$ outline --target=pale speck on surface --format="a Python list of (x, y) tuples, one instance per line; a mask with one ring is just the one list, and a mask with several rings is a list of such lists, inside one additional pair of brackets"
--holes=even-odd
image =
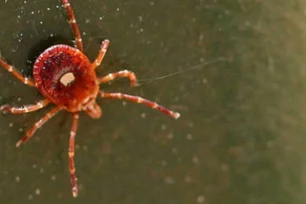
[(190, 122), (187, 124), (188, 127), (193, 128), (194, 127), (194, 123)]
[(19, 182), (20, 181), (20, 177), (18, 176), (16, 176), (15, 179), (16, 182)]
[(166, 130), (167, 128), (167, 127), (164, 123), (161, 127), (161, 130)]
[(13, 127), (13, 123), (11, 123), (10, 122), (9, 127)]
[(146, 118), (146, 113), (142, 113), (141, 116), (141, 118), (144, 118), (142, 119)]
[(228, 171), (229, 167), (228, 164), (222, 164), (221, 166), (221, 170), (224, 171)]
[(207, 79), (203, 78), (202, 81), (203, 84), (207, 84)]
[(172, 148), (172, 152), (173, 154), (177, 154), (178, 153), (178, 149), (176, 148)]
[(33, 195), (31, 194), (29, 194), (28, 197), (29, 200), (32, 200), (33, 199)]
[(266, 144), (268, 148), (274, 147), (273, 146), (273, 140), (272, 142), (271, 140), (266, 143)]
[(123, 101), (122, 100), (122, 105), (125, 106), (127, 105), (127, 102)]
[(40, 189), (36, 189), (35, 192), (36, 195), (40, 195)]
[(33, 164), (32, 167), (32, 168), (36, 169), (37, 168), (37, 164)]
[(199, 41), (203, 41), (204, 37), (204, 36), (203, 32), (201, 35), (200, 33), (199, 40)]
[(162, 166), (166, 166), (168, 164), (167, 161), (163, 160), (162, 159), (161, 164)]
[(54, 175), (52, 175), (51, 178), (52, 181), (56, 180), (56, 176)]
[(19, 132), (23, 132), (23, 129), (21, 128), (19, 128)]
[(119, 11), (121, 9), (117, 8), (116, 11)]
[(168, 176), (167, 177), (166, 176), (164, 180), (166, 184), (173, 184), (174, 183), (174, 179), (172, 177)]
[(44, 169), (42, 168), (41, 167), (39, 171), (42, 175), (44, 173)]
[(194, 156), (192, 159), (193, 163), (198, 164), (199, 162), (199, 161), (198, 157)]
[(192, 178), (188, 175), (186, 175), (184, 179), (184, 180), (186, 183), (190, 183), (192, 180)]
[(203, 195), (199, 195), (201, 196), (198, 196), (197, 201), (199, 203), (204, 203), (205, 199)]
[(187, 134), (186, 137), (187, 140), (192, 140), (192, 135), (191, 134)]
[(169, 139), (170, 140), (174, 138), (173, 134), (172, 133), (168, 133), (170, 134), (167, 134), (167, 139)]

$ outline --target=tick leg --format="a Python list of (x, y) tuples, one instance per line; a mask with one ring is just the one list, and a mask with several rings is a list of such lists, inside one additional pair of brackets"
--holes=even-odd
[(156, 103), (140, 97), (136, 96), (119, 93), (106, 93), (102, 91), (99, 92), (100, 97), (105, 98), (122, 99), (130, 101), (137, 103), (143, 104), (150, 107), (154, 109), (156, 109), (167, 115), (174, 118), (174, 119), (178, 119), (180, 116), (181, 115), (177, 112), (174, 112)]
[(6, 69), (6, 70), (10, 72), (17, 78), (25, 84), (31, 86), (31, 87), (35, 87), (35, 85), (34, 81), (26, 77), (25, 77), (20, 73), (11, 65), (6, 62), (1, 56), (0, 58), (0, 65)]
[(45, 99), (40, 101), (39, 101), (35, 104), (25, 105), (21, 107), (12, 107), (6, 104), (7, 105), (4, 105), (0, 106), (0, 110), (5, 110), (3, 111), (8, 112), (14, 114), (21, 114), (35, 111), (41, 109), (49, 104), (51, 102), (47, 99)]
[(116, 78), (121, 78), (125, 77), (129, 78), (131, 85), (132, 86), (137, 86), (137, 80), (135, 74), (132, 72), (127, 70), (123, 70), (118, 72), (112, 73), (111, 73), (105, 76), (98, 79), (98, 82), (101, 83), (106, 83), (115, 79)]
[(72, 30), (75, 36), (75, 42), (77, 46), (78, 49), (83, 52), (83, 45), (81, 36), (79, 28), (77, 24), (73, 10), (68, 0), (62, 0), (62, 4), (66, 10), (69, 20), (69, 22), (72, 28)]
[(69, 145), (68, 157), (69, 163), (69, 170), (71, 179), (72, 189), (72, 193), (73, 197), (77, 197), (78, 193), (77, 178), (76, 179), (75, 168), (74, 156), (75, 154), (75, 139), (78, 123), (79, 115), (76, 113), (74, 113), (73, 116), (73, 121), (70, 134)]
[(100, 47), (100, 49), (97, 57), (93, 63), (92, 64), (92, 68), (94, 69), (100, 65), (107, 51), (108, 47), (110, 43), (110, 41), (106, 39), (106, 40), (103, 41)]
[(61, 110), (61, 107), (55, 107), (44, 116), (37, 122), (36, 122), (32, 128), (27, 131), (26, 135), (19, 140), (16, 144), (16, 147), (18, 147), (23, 143), (27, 141), (36, 131), (38, 129), (46, 122), (58, 112)]

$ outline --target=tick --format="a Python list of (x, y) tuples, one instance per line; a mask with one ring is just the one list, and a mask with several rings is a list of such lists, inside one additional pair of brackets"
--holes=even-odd
[(140, 97), (121, 93), (108, 93), (101, 90), (99, 85), (109, 82), (117, 78), (127, 77), (130, 81), (132, 87), (138, 84), (135, 74), (131, 71), (125, 70), (109, 74), (105, 76), (101, 77), (96, 76), (95, 69), (101, 64), (110, 43), (110, 40), (104, 40), (101, 45), (98, 55), (92, 63), (83, 52), (83, 43), (73, 10), (68, 0), (62, 0), (62, 4), (67, 13), (71, 27), (75, 37), (76, 48), (66, 45), (60, 44), (52, 46), (41, 53), (36, 60), (33, 67), (33, 72), (34, 80), (23, 76), (15, 68), (0, 57), (0, 65), (25, 84), (31, 87), (36, 87), (44, 98), (34, 104), (30, 104), (19, 107), (12, 107), (6, 104), (0, 107), (1, 110), (14, 114), (21, 114), (35, 111), (43, 108), (52, 103), (56, 106), (31, 127), (22, 138), (16, 143), (16, 147), (18, 147), (32, 137), (36, 130), (37, 130), (52, 117), (60, 111), (65, 110), (72, 114), (72, 125), (70, 133), (68, 153), (69, 170), (72, 187), (72, 195), (76, 198), (78, 194), (77, 177), (76, 179), (74, 158), (75, 152), (75, 139), (80, 111), (85, 111), (91, 118), (96, 119), (101, 117), (102, 111), (100, 106), (96, 102), (96, 97), (128, 100), (129, 101), (146, 105), (176, 119), (180, 117), (179, 112), (174, 112), (156, 103)]

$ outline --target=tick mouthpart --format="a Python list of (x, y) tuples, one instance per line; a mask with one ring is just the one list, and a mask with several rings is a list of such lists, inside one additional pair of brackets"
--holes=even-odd
[(100, 118), (102, 115), (102, 111), (99, 105), (96, 103), (95, 98), (92, 98), (88, 99), (86, 103), (83, 104), (83, 108), (82, 108), (91, 118), (96, 119)]

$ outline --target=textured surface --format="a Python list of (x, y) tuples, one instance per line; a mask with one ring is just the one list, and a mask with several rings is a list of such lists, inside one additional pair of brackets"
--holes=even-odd
[[(152, 99), (181, 112), (181, 119), (175, 120), (140, 105), (111, 100), (99, 100), (104, 116), (99, 120), (93, 120), (82, 113), (77, 138), (76, 164), (80, 187), (80, 194), (78, 200), (72, 199), (67, 165), (67, 148), (72, 116), (63, 112), (44, 125), (26, 145), (16, 149), (15, 142), (50, 108), (25, 115), (0, 115), (0, 203), (10, 204), (31, 203), (80, 203), (187, 204), (197, 203), (220, 204), (227, 203), (256, 204), (298, 204), (306, 202), (305, 179), (306, 130), (305, 37), (305, 16), (302, 1), (208, 0), (171, 0), (165, 1), (133, 0), (129, 1), (73, 0), (72, 4), (84, 39), (84, 50), (91, 61), (97, 56), (101, 40), (107, 37), (111, 42), (110, 49), (98, 71), (99, 75), (124, 69), (130, 69), (136, 73), (139, 79), (150, 79), (182, 71), (186, 72), (152, 81), (141, 81), (143, 86), (131, 89), (125, 79), (103, 87), (107, 91), (120, 91)], [(31, 73), (31, 64), (41, 49), (54, 43), (72, 42), (73, 37), (64, 10), (60, 8), (60, 2), (55, 0), (33, 1), (1, 0), (0, 5), (0, 49), (3, 56), (20, 70), (27, 74)], [(31, 103), (41, 98), (35, 89), (28, 88), (4, 71), (0, 71), (1, 103), (20, 104)], [(221, 57), (228, 59), (205, 66), (200, 64)]]

